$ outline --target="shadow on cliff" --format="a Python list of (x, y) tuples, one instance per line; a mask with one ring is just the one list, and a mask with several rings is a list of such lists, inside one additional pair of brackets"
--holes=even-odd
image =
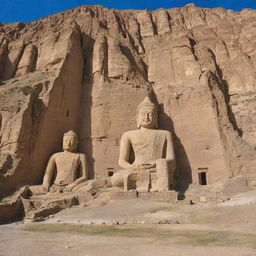
[(83, 85), (84, 85), (82, 99), (82, 107), (80, 117), (81, 123), (79, 129), (79, 136), (80, 140), (79, 149), (80, 151), (85, 153), (87, 157), (87, 163), (89, 174), (89, 179), (94, 179), (94, 166), (93, 149), (91, 125), (92, 119), (91, 115), (92, 99), (92, 92), (94, 81), (92, 73), (93, 59), (93, 48), (95, 41), (90, 37), (84, 33), (82, 33), (82, 48), (84, 60), (84, 64)]
[(231, 95), (229, 91), (229, 87), (227, 80), (226, 81), (223, 77), (223, 71), (219, 66), (217, 63), (216, 57), (214, 53), (211, 49), (209, 49), (210, 53), (211, 53), (215, 63), (216, 68), (216, 72), (219, 78), (221, 86), (219, 88), (222, 92), (223, 93), (227, 108), (228, 117), (230, 122), (233, 127), (233, 128), (239, 135), (241, 138), (243, 135), (243, 130), (240, 128), (239, 127), (237, 122), (236, 117), (231, 107), (230, 100), (231, 102)]
[(176, 135), (173, 122), (169, 115), (165, 112), (163, 104), (159, 104), (156, 96), (152, 89), (151, 92), (151, 97), (152, 101), (159, 105), (159, 129), (167, 130), (171, 132), (172, 134), (174, 145), (176, 161), (176, 166), (174, 176), (174, 182), (173, 189), (179, 192), (178, 197), (182, 200), (184, 196), (183, 194), (185, 193), (189, 186), (192, 182), (192, 172), (188, 157), (185, 149), (181, 141), (177, 135)]

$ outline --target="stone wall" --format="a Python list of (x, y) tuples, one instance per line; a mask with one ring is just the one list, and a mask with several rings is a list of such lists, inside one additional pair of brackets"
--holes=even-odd
[(255, 91), (255, 72), (256, 12), (248, 9), (236, 12), (219, 8), (209, 9), (199, 8), (191, 4), (184, 7), (167, 10), (161, 9), (151, 12), (144, 10), (110, 10), (101, 6), (83, 6), (33, 22), (27, 23), (0, 24), (0, 128), (0, 191), (6, 193), (26, 184), (37, 184), (41, 182), (47, 161), (51, 154), (61, 150), (61, 136), (66, 130), (73, 129), (79, 134), (80, 140), (79, 150), (87, 154), (90, 168), (90, 177), (106, 176), (111, 172), (119, 169), (117, 163), (120, 138), (123, 132), (136, 128), (136, 107), (144, 97), (150, 83), (160, 106), (159, 128), (170, 130), (173, 134), (177, 160), (175, 179), (177, 187), (187, 187), (191, 182), (199, 183), (199, 172), (206, 172), (208, 183), (213, 183), (224, 177), (241, 175), (254, 176), (255, 156), (255, 130), (253, 114), (253, 99)]

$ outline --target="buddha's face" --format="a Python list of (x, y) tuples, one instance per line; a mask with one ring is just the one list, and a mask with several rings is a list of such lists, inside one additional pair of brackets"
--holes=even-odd
[(78, 143), (77, 138), (74, 136), (67, 136), (67, 135), (63, 137), (63, 150), (71, 152), (74, 152), (76, 150)]
[(138, 127), (142, 127), (146, 128), (153, 129), (157, 128), (157, 115), (154, 109), (152, 108), (146, 107), (142, 107), (139, 109), (138, 116)]

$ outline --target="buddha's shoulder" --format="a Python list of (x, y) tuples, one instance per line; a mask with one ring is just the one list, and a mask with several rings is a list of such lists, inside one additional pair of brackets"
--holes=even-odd
[(86, 154), (80, 152), (76, 153), (78, 154), (80, 158), (82, 158), (80, 157), (86, 158)]
[(139, 129), (135, 130), (131, 130), (124, 133), (123, 133), (122, 137), (126, 138), (124, 137), (126, 137), (130, 138), (129, 137), (137, 135), (139, 133)]
[(65, 152), (58, 152), (53, 154), (52, 153), (51, 158), (58, 157), (62, 156), (64, 153)]
[(161, 129), (157, 130), (159, 134), (162, 134), (166, 136), (170, 136), (171, 134), (171, 132), (167, 130), (159, 130)]
[(79, 157), (80, 155), (84, 155), (84, 153), (74, 152), (65, 153), (67, 152), (56, 152), (58, 153), (54, 153), (51, 157), (57, 158), (62, 157)]
[(141, 131), (140, 129), (135, 129), (137, 130), (133, 130), (125, 132), (122, 136), (123, 137), (128, 137), (126, 138), (137, 136), (142, 134), (143, 133), (147, 134), (148, 133), (152, 133), (164, 135), (166, 136), (171, 135), (170, 131), (166, 130), (161, 130), (157, 129)]

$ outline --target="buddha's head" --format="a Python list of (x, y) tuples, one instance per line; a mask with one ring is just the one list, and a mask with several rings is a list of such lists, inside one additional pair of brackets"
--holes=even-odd
[(76, 150), (78, 143), (78, 138), (75, 132), (71, 130), (67, 132), (66, 132), (63, 137), (63, 150), (65, 151), (74, 152)]
[(139, 105), (137, 109), (137, 127), (140, 128), (142, 127), (150, 129), (154, 129), (158, 128), (158, 110), (157, 106), (153, 103), (151, 101), (149, 97), (146, 97)]

